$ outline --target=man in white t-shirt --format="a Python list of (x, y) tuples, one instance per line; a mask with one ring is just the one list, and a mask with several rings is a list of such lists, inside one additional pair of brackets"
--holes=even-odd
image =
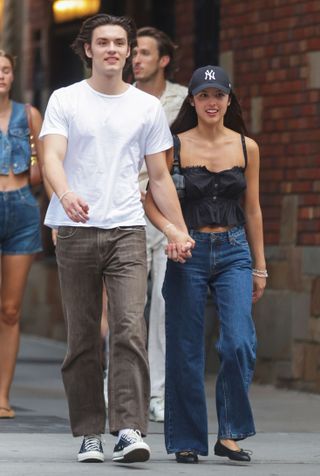
[[(188, 96), (188, 91), (186, 87), (168, 80), (173, 74), (176, 67), (176, 60), (175, 56), (176, 46), (164, 32), (153, 27), (148, 26), (138, 29), (137, 34), (137, 45), (134, 49), (132, 62), (134, 77), (136, 81), (135, 86), (140, 90), (158, 97), (163, 107), (169, 124), (173, 122), (177, 115), (184, 100)], [(150, 421), (164, 422), (165, 357), (165, 306), (162, 294), (162, 287), (165, 275), (167, 257), (164, 252), (167, 239), (163, 233), (153, 226), (147, 218), (146, 234), (147, 245), (148, 273), (151, 272), (151, 291), (148, 340), (148, 354), (150, 370), (151, 394), (149, 414)], [(143, 195), (148, 181), (148, 174), (146, 164), (144, 163), (139, 175), (140, 188)]]
[(150, 447), (141, 439), (147, 432), (149, 397), (149, 373), (146, 346), (146, 333), (143, 315), (147, 275), (144, 213), (140, 198), (138, 176), (145, 157), (150, 179), (150, 188), (156, 204), (168, 221), (164, 228), (168, 229), (172, 243), (168, 249), (168, 256), (178, 261), (189, 254), (193, 243), (187, 232), (174, 186), (166, 167), (165, 154), (172, 145), (172, 139), (160, 102), (155, 98), (122, 81), (122, 74), (135, 34), (134, 23), (128, 18), (99, 14), (85, 20), (73, 45), (74, 50), (92, 71), (91, 78), (55, 91), (50, 98), (40, 136), (44, 139), (45, 174), (54, 191), (44, 223), (58, 230), (56, 250), (62, 298), (67, 328), (68, 347), (62, 371), (68, 401), (71, 426), (74, 436), (84, 436), (77, 460), (83, 462), (104, 460), (101, 437), (105, 430), (105, 405), (103, 391), (103, 375), (100, 356), (100, 324), (103, 279), (108, 293), (110, 337), (109, 386), (109, 431), (118, 437), (113, 454), (113, 461), (126, 462), (146, 461), (150, 455)]

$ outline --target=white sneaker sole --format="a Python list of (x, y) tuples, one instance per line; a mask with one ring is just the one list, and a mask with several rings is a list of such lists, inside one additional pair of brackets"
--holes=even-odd
[(96, 463), (105, 461), (104, 460), (104, 454), (98, 451), (88, 451), (90, 452), (83, 453), (79, 453), (77, 457), (79, 463), (80, 462), (93, 462), (91, 463), (98, 462)]
[(143, 462), (147, 461), (150, 457), (150, 449), (147, 444), (143, 442), (135, 443), (129, 446), (118, 452), (114, 452), (112, 460), (116, 462), (123, 462), (128, 463), (139, 462)]

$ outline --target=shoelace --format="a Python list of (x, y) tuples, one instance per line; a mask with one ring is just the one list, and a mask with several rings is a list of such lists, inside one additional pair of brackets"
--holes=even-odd
[(151, 400), (150, 405), (151, 410), (155, 412), (158, 411), (164, 411), (164, 399), (162, 398), (157, 398), (153, 397)]
[(122, 434), (121, 437), (130, 443), (134, 443), (140, 440), (141, 438), (141, 432), (138, 430), (128, 430), (127, 432)]
[(91, 436), (87, 436), (84, 440), (84, 446), (86, 451), (100, 451), (100, 444), (101, 440), (99, 438)]
[(164, 401), (163, 399), (159, 399), (156, 401), (156, 405), (160, 411), (163, 411), (164, 409)]

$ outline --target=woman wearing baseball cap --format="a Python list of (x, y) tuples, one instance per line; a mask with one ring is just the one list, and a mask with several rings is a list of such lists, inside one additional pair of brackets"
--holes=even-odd
[[(189, 92), (172, 127), (175, 146), (167, 162), (178, 188), (184, 218), (195, 244), (191, 257), (185, 261), (179, 254), (176, 261), (168, 260), (163, 292), (166, 304), (166, 371), (165, 438), (168, 453), (175, 453), (178, 463), (198, 463), (198, 455), (208, 455), (208, 437), (204, 374), (205, 353), (204, 344), (204, 318), (208, 287), (211, 292), (219, 316), (220, 331), (216, 347), (221, 361), (216, 383), (216, 404), (219, 430), (213, 453), (238, 461), (250, 461), (249, 452), (240, 448), (237, 442), (255, 434), (255, 430), (248, 392), (253, 375), (256, 353), (256, 337), (252, 314), (252, 304), (261, 298), (266, 284), (267, 271), (264, 253), (262, 216), (259, 200), (259, 148), (253, 140), (245, 136), (246, 130), (239, 105), (226, 72), (221, 67), (208, 65), (195, 70), (189, 84)], [(155, 207), (149, 193), (146, 206), (149, 217), (157, 227), (163, 230), (170, 241), (170, 235), (176, 233), (175, 226), (167, 221)], [(172, 255), (169, 244), (168, 253)]]

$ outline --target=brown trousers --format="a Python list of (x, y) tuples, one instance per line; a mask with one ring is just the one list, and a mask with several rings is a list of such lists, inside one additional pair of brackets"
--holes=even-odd
[(103, 371), (101, 363), (101, 347), (100, 326), (102, 306), (102, 278), (107, 291), (109, 308), (108, 319), (110, 331), (109, 344), (109, 429), (111, 434), (117, 434), (120, 429), (126, 428), (139, 429), (144, 436), (147, 431), (150, 386), (146, 344), (146, 327), (143, 314), (145, 302), (147, 274), (145, 232), (144, 227), (120, 227), (108, 230), (94, 228), (64, 226), (59, 228), (56, 250), (63, 306), (67, 330), (67, 353), (62, 366), (63, 380), (68, 400), (71, 428), (74, 436), (104, 433), (106, 416), (103, 389)]

